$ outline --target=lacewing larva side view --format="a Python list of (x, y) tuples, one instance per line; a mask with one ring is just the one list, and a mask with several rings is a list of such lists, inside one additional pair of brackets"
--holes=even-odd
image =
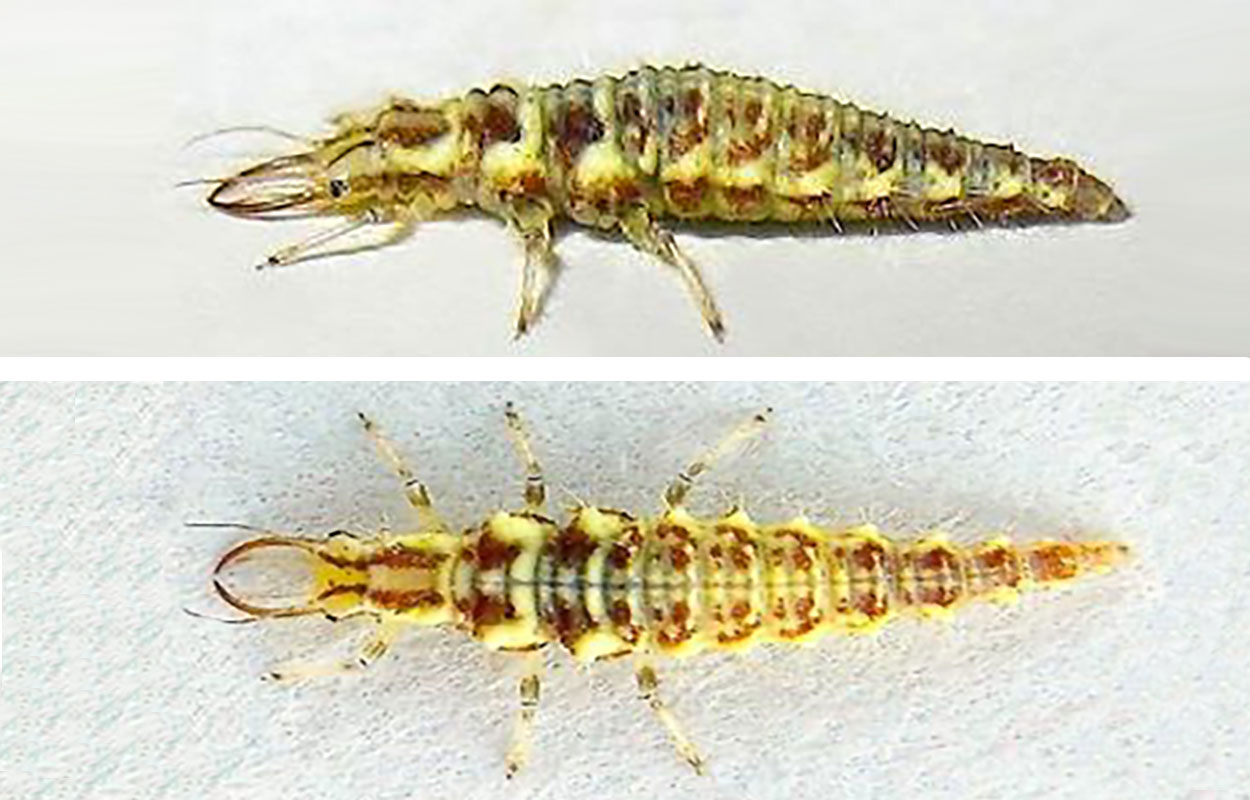
[[(809, 644), (829, 635), (869, 633), (902, 613), (944, 617), (973, 600), (1014, 601), (1020, 592), (1059, 585), (1089, 574), (1107, 572), (1127, 559), (1128, 547), (1118, 542), (1039, 540), (1017, 546), (1002, 536), (963, 547), (936, 531), (907, 542), (888, 538), (870, 524), (830, 531), (802, 517), (775, 524), (758, 524), (738, 507), (716, 519), (699, 519), (686, 511), (685, 500), (702, 472), (763, 429), (769, 410), (752, 417), (679, 472), (663, 493), (664, 510), (653, 518), (579, 503), (563, 524), (548, 516), (544, 475), (520, 417), (509, 403), (505, 419), (525, 472), (523, 509), (499, 512), (461, 533), (453, 532), (435, 510), (429, 493), (396, 447), (368, 417), (359, 416), (381, 459), (400, 480), (416, 519), (412, 531), (357, 533), (339, 530), (317, 539), (226, 523), (189, 523), (201, 527), (241, 528), (257, 534), (229, 549), (216, 564), (211, 582), (222, 600), (244, 615), (228, 622), (253, 622), (268, 618), (323, 615), (333, 621), (359, 615), (374, 621), (371, 637), (355, 657), (344, 661), (290, 663), (273, 669), (270, 679), (291, 680), (360, 671), (382, 656), (405, 628), (434, 626), (462, 630), (493, 650), (518, 654), (526, 668), (519, 684), (520, 707), (505, 765), (509, 778), (527, 761), (541, 686), (541, 650), (558, 643), (581, 663), (632, 655), (639, 697), (651, 708), (683, 760), (700, 773), (706, 761), (662, 699), (653, 658), (689, 656), (706, 651), (743, 649), (766, 643)], [(251, 560), (259, 555), (276, 556), (290, 580), (279, 600), (261, 589)]]
[(321, 246), (370, 224), (387, 226), (377, 246), (407, 234), (414, 224), (462, 207), (475, 207), (506, 222), (523, 244), (524, 263), (515, 330), (518, 337), (532, 327), (556, 272), (552, 223), (562, 220), (620, 233), (639, 250), (678, 270), (712, 336), (723, 339), (723, 318), (696, 264), (681, 251), (661, 220), (803, 223), (870, 226), (975, 223), (1124, 220), (1130, 212), (1109, 186), (1067, 158), (1031, 158), (1010, 146), (984, 143), (771, 82), (693, 66), (682, 68), (642, 68), (626, 74), (549, 86), (497, 86), (433, 103), (395, 97), (371, 111), (337, 116), (333, 134), (306, 142), (306, 150), (254, 165), (217, 183), (206, 200), (215, 208), (237, 216), (269, 219), (308, 215), (342, 216), (341, 224), (274, 252), (260, 266), (278, 266), (327, 252)]

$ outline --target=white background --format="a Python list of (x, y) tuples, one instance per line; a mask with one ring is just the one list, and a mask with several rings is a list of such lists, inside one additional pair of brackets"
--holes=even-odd
[[(5, 231), (0, 282), (0, 354), (284, 355), (557, 354), (972, 354), (1133, 355), (1245, 354), (1250, 343), (1244, 227), (1250, 85), (1246, 67), (1247, 15), (1237, 4), (1199, 0), (1181, 5), (1146, 2), (725, 2), (338, 2), (334, 0), (226, 0), (222, 2), (37, 3), (9, 12), (0, 35), (0, 64), (5, 80), (5, 189), (0, 195)], [(769, 237), (680, 234), (681, 243), (702, 265), (726, 315), (730, 340), (720, 348), (705, 335), (678, 279), (623, 244), (574, 231), (559, 243), (566, 268), (535, 334), (517, 344), (509, 338), (521, 256), (498, 223), (474, 218), (423, 225), (409, 241), (381, 251), (257, 275), (250, 266), (268, 251), (317, 229), (315, 223), (249, 223), (210, 212), (197, 189), (172, 189), (175, 180), (211, 175), (281, 151), (281, 141), (247, 137), (182, 149), (191, 136), (231, 125), (265, 123), (318, 134), (331, 113), (374, 105), (390, 91), (434, 98), (503, 79), (546, 81), (694, 60), (797, 85), (1043, 155), (1069, 154), (1117, 187), (1137, 214), (1127, 225), (996, 230), (958, 235)]]
[[(0, 390), (8, 446), (0, 450), (0, 535), (6, 594), (0, 712), (0, 796), (28, 798), (370, 798), (627, 797), (1226, 798), (1247, 796), (1250, 677), (1246, 669), (1250, 566), (1250, 393), (1245, 385), (547, 384), (512, 385), (228, 384), (186, 386), (6, 384)], [(1017, 537), (1106, 535), (1129, 543), (1138, 555), (1132, 568), (1057, 592), (1027, 596), (1017, 607), (969, 607), (949, 625), (901, 620), (872, 638), (829, 640), (812, 649), (762, 648), (740, 657), (712, 655), (664, 666), (661, 677), (672, 705), (710, 758), (710, 776), (697, 779), (676, 757), (634, 692), (627, 662), (576, 669), (558, 654), (546, 679), (532, 764), (511, 786), (503, 779), (503, 755), (516, 701), (514, 664), (455, 632), (409, 636), (366, 675), (287, 688), (260, 682), (264, 668), (285, 658), (333, 655), (364, 631), (311, 618), (234, 627), (187, 617), (180, 607), (227, 615), (206, 586), (212, 563), (240, 535), (182, 528), (186, 520), (237, 521), (289, 530), (375, 529), (384, 513), (397, 528), (407, 519), (401, 495), (357, 428), (353, 412), (368, 411), (387, 427), (429, 484), (445, 516), (460, 527), (520, 501), (521, 480), (500, 417), (509, 398), (526, 412), (556, 500), (571, 492), (591, 501), (648, 513), (679, 463), (745, 415), (766, 404), (778, 411), (761, 446), (711, 474), (691, 503), (700, 513), (715, 513), (740, 496), (762, 521), (803, 511), (830, 524), (869, 519), (902, 536), (956, 515), (951, 534), (965, 543), (1007, 528)]]

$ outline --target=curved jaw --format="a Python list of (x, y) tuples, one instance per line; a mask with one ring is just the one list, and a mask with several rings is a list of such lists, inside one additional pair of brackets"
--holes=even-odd
[(311, 152), (271, 159), (224, 180), (208, 195), (207, 203), (224, 213), (247, 218), (278, 218), (317, 212), (324, 201), (329, 198), (328, 179), (320, 160)]

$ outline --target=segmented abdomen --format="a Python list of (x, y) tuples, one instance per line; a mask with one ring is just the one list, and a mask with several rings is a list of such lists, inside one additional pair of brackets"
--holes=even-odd
[(1088, 219), (1117, 219), (1128, 213), (1109, 188), (1068, 159), (1033, 159), (1007, 146), (987, 144), (860, 109), (851, 104), (750, 78), (691, 67), (683, 69), (642, 68), (626, 75), (518, 91), (504, 87), (469, 95), (468, 117), (481, 138), (481, 189), (488, 194), (500, 191), (546, 199), (579, 222), (611, 227), (626, 210), (643, 203), (653, 215), (734, 220), (933, 220), (971, 216), (978, 219), (1057, 215)]
[(741, 512), (709, 523), (676, 511), (655, 521), (637, 520), (618, 511), (582, 508), (564, 529), (536, 515), (496, 515), (463, 550), (453, 592), (463, 623), (488, 644), (501, 649), (525, 649), (558, 640), (580, 659), (590, 660), (642, 649), (684, 655), (710, 648), (736, 648), (769, 641), (804, 642), (829, 634), (868, 631), (904, 609), (943, 614), (968, 599), (1009, 596), (1025, 588), (1067, 580), (1086, 572), (1107, 570), (1125, 551), (1120, 545), (1102, 542), (1039, 542), (1019, 547), (999, 538), (963, 549), (938, 536), (907, 543), (894, 543), (869, 526), (829, 533), (803, 521), (759, 527)]

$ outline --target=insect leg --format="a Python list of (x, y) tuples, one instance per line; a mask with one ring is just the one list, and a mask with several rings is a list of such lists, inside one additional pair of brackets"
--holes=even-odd
[(435, 531), (446, 531), (446, 525), (434, 509), (426, 486), (416, 478), (411, 468), (393, 443), (380, 430), (373, 420), (358, 412), (358, 416), (364, 427), (365, 432), (373, 442), (380, 458), (403, 483), (405, 495), (410, 505), (415, 511), (422, 528)]
[(279, 682), (292, 682), (312, 678), (341, 675), (366, 669), (385, 654), (400, 632), (400, 623), (390, 619), (379, 622), (374, 636), (367, 641), (355, 657), (331, 662), (297, 661), (279, 665), (266, 674), (267, 679)]
[(665, 503), (671, 508), (681, 507), (696, 478), (711, 467), (715, 462), (761, 433), (772, 412), (772, 408), (765, 408), (734, 428), (715, 445), (695, 459), (680, 472), (669, 485), (664, 494)]
[(516, 410), (513, 403), (509, 401), (505, 408), (505, 416), (509, 432), (517, 452), (526, 472), (526, 481), (524, 495), (527, 508), (533, 512), (544, 506), (546, 495), (545, 484), (541, 467), (530, 444), (528, 431)]
[(551, 226), (552, 212), (543, 205), (534, 203), (514, 203), (506, 207), (504, 214), (509, 225), (520, 237), (524, 252), (524, 261), (515, 330), (515, 336), (519, 337), (527, 332), (541, 312), (544, 299), (554, 281), (558, 266), (558, 260), (554, 252)]
[(525, 673), (521, 679), (518, 686), (520, 705), (518, 715), (512, 731), (510, 744), (506, 758), (506, 777), (511, 778), (527, 763), (532, 748), (531, 744), (535, 718), (540, 698), (542, 664), (541, 651), (536, 650), (525, 654)]
[(383, 235), (376, 241), (338, 250), (313, 252), (326, 243), (344, 237), (367, 225), (377, 223), (381, 221), (376, 212), (370, 211), (357, 216), (352, 217), (333, 227), (321, 231), (295, 243), (277, 249), (256, 266), (257, 270), (288, 265), (304, 260), (383, 246), (400, 238), (411, 231), (411, 221), (401, 220), (393, 222)]
[(695, 263), (679, 249), (671, 233), (658, 225), (643, 208), (622, 215), (620, 222), (621, 230), (629, 241), (638, 249), (677, 269), (699, 309), (704, 323), (717, 341), (723, 341), (725, 330), (721, 314)]
[(666, 730), (680, 757), (688, 763), (700, 775), (704, 774), (704, 760), (693, 743), (685, 733), (681, 725), (659, 695), (659, 685), (658, 678), (653, 667), (645, 661), (639, 661), (636, 665), (635, 674), (640, 698), (650, 707)]

